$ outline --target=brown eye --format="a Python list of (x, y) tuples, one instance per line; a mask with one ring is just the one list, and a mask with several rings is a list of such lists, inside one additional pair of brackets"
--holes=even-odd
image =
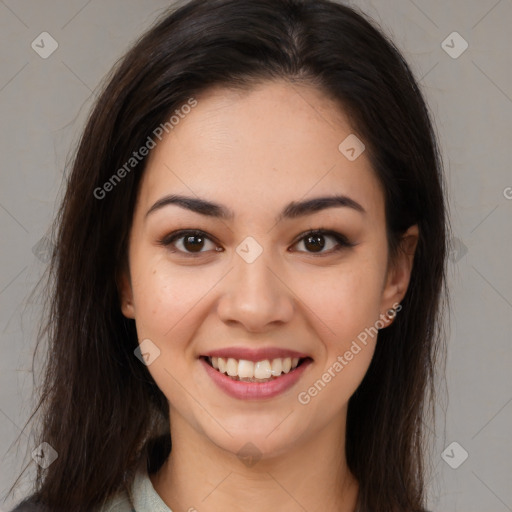
[(187, 251), (194, 252), (200, 252), (203, 247), (204, 247), (205, 243), (205, 236), (200, 235), (191, 234), (193, 235), (187, 235), (183, 237), (183, 245)]
[(309, 235), (303, 239), (304, 241), (304, 245), (308, 251), (316, 252), (320, 252), (325, 246), (325, 235), (315, 234), (313, 235)]
[[(324, 254), (328, 254), (339, 251), (345, 247), (351, 247), (356, 244), (350, 242), (344, 235), (333, 231), (325, 230), (320, 229), (308, 232), (295, 244), (303, 243), (307, 251), (299, 251), (301, 252), (305, 252), (313, 254), (317, 253), (322, 255)], [(335, 241), (335, 243), (326, 243), (326, 239), (330, 239)], [(327, 246), (328, 250), (324, 251), (322, 250)]]
[[(217, 252), (224, 251), (205, 233), (198, 230), (180, 230), (170, 234), (159, 241), (159, 244), (169, 248), (174, 252), (182, 254), (186, 256), (198, 256), (209, 251), (213, 250)], [(348, 247), (352, 247), (357, 244), (351, 242), (343, 235), (334, 231), (319, 229), (304, 233), (301, 238), (293, 245), (304, 244), (305, 250), (298, 251), (309, 254), (322, 256), (334, 253)]]
[(217, 251), (221, 250), (206, 234), (201, 231), (190, 231), (192, 230), (185, 231), (181, 230), (173, 233), (158, 242), (162, 245), (176, 249), (176, 252), (180, 252), (186, 254), (200, 254), (209, 250), (203, 250), (207, 246), (209, 241), (212, 247), (208, 249)]

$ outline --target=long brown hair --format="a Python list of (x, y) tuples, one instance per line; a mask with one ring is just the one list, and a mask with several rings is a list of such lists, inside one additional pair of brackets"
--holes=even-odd
[[(90, 115), (67, 178), (66, 191), (55, 223), (54, 248), (48, 275), (48, 310), (38, 343), (44, 338), (49, 341), (40, 400), (30, 420), (39, 412), (38, 442), (48, 442), (59, 456), (46, 470), (39, 467), (32, 501), (45, 504), (52, 510), (90, 511), (130, 481), (138, 464), (145, 461), (150, 473), (158, 469), (171, 451), (168, 402), (145, 367), (133, 354), (138, 345), (135, 323), (122, 315), (115, 276), (126, 261), (127, 242), (138, 186), (145, 167), (146, 157), (131, 168), (125, 167), (135, 151), (143, 146), (180, 106), (215, 84), (243, 89), (265, 80), (279, 79), (312, 84), (337, 101), (365, 142), (371, 162), (385, 193), (387, 234), (391, 258), (397, 254), (401, 235), (413, 224), (419, 225), (419, 237), (409, 287), (401, 304), (402, 310), (392, 325), (380, 332), (375, 354), (365, 378), (349, 402), (346, 443), (347, 463), (360, 484), (359, 511), (425, 511), (424, 423), (433, 409), (435, 376), (443, 350), (442, 314), (448, 299), (445, 286), (448, 222), (441, 161), (434, 131), (423, 95), (402, 55), (369, 19), (350, 8), (328, 0), (191, 0), (165, 14), (113, 68)], [(125, 165), (121, 180), (112, 178)]]

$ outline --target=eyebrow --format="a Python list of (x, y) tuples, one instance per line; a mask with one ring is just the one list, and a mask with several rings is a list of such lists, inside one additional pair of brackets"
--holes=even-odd
[[(292, 219), (308, 215), (326, 209), (336, 207), (347, 207), (366, 215), (366, 210), (357, 202), (351, 198), (345, 195), (332, 195), (334, 196), (320, 197), (297, 202), (290, 202), (275, 219), (278, 222), (284, 219)], [(146, 219), (151, 213), (170, 205), (175, 205), (202, 215), (210, 217), (228, 220), (232, 220), (235, 216), (233, 211), (223, 205), (203, 199), (173, 194), (163, 197), (154, 203), (145, 215)]]

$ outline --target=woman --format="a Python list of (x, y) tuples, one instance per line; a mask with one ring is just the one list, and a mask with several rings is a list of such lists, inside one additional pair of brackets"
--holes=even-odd
[(76, 155), (57, 223), (48, 329), (50, 345), (44, 389), (38, 409), (43, 409), (37, 487), (32, 497), (15, 510), (132, 511), (224, 510), (425, 511), (425, 421), (432, 405), (436, 358), (443, 341), (440, 326), (444, 286), (448, 224), (440, 159), (426, 104), (410, 71), (397, 49), (362, 14), (328, 0), (193, 0), (166, 15), (142, 37), (114, 69), (88, 121)]

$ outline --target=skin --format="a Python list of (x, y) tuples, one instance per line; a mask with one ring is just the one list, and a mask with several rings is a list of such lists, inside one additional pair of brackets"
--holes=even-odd
[[(412, 226), (404, 238), (404, 250), (395, 262), (388, 261), (383, 192), (364, 151), (354, 162), (347, 159), (337, 147), (353, 130), (339, 106), (313, 87), (279, 81), (263, 83), (244, 93), (215, 87), (197, 98), (198, 104), (151, 152), (139, 191), (129, 241), (129, 270), (121, 275), (122, 314), (136, 321), (139, 342), (149, 337), (161, 353), (147, 368), (169, 402), (173, 445), (171, 455), (150, 481), (163, 500), (174, 512), (197, 509), (203, 512), (223, 510), (253, 512), (271, 509), (290, 512), (354, 511), (359, 485), (346, 466), (344, 443), (348, 400), (365, 376), (378, 338), (369, 336), (367, 345), (305, 406), (296, 399), (324, 374), (365, 328), (376, 325), (388, 309), (400, 302), (407, 290), (418, 236), (417, 226)], [(251, 401), (232, 398), (215, 386), (197, 358), (212, 349), (235, 346), (284, 347), (309, 354), (314, 362), (291, 389), (271, 399)], [(275, 218), (289, 202), (336, 194), (345, 194), (363, 206), (365, 214), (347, 207), (332, 207), (301, 217), (275, 222)], [(226, 206), (235, 213), (232, 220), (210, 218), (172, 204), (145, 215), (155, 202), (170, 193), (203, 198)], [(300, 235), (313, 228), (333, 229), (357, 245), (332, 252), (337, 243), (330, 235), (324, 235), (325, 247), (319, 252)], [(157, 241), (178, 229), (199, 229), (209, 237), (196, 250), (182, 238), (166, 248)], [(249, 235), (262, 247), (263, 253), (250, 265), (236, 253), (237, 246)], [(236, 454), (248, 441), (256, 446), (262, 458), (249, 468)]]

